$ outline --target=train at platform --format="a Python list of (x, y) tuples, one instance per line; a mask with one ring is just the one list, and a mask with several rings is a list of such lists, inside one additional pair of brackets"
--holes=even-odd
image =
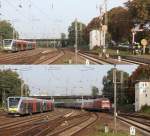
[(82, 109), (92, 111), (110, 111), (112, 106), (110, 100), (107, 98), (99, 98), (97, 99), (83, 100), (72, 102), (61, 102), (55, 103), (56, 108), (57, 107), (63, 108), (67, 108)]
[(7, 99), (7, 103), (8, 113), (10, 114), (19, 115), (23, 115), (36, 113), (40, 113), (49, 111), (53, 111), (54, 109), (54, 104), (53, 100), (49, 100), (39, 99), (27, 97), (8, 97)]
[(9, 39), (4, 39), (3, 42), (3, 50), (6, 51), (16, 52), (20, 51), (31, 50), (36, 48), (36, 42), (23, 40)]

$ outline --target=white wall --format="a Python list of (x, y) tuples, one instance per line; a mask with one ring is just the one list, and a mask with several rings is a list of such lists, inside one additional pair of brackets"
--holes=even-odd
[(100, 47), (100, 31), (98, 30), (92, 30), (90, 33), (90, 50), (94, 48), (96, 46)]
[(139, 111), (143, 105), (147, 105), (146, 104), (150, 106), (150, 82), (139, 82), (135, 84), (135, 111)]

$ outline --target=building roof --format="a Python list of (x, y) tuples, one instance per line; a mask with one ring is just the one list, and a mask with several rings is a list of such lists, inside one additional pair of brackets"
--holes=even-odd
[(135, 83), (135, 84), (141, 82), (150, 82), (150, 80), (137, 80)]

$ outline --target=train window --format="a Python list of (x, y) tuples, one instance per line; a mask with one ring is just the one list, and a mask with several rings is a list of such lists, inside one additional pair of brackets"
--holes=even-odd
[(17, 107), (17, 106), (19, 102), (20, 98), (9, 98), (9, 107)]
[(16, 42), (14, 40), (13, 45), (16, 46)]
[(10, 46), (12, 41), (13, 40), (4, 40), (4, 46)]

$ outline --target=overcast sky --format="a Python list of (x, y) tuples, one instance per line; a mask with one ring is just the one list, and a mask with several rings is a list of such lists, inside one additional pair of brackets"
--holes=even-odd
[[(0, 68), (3, 69), (11, 68), (12, 70), (17, 69), (16, 71), (19, 73), (20, 77), (24, 80), (26, 84), (28, 84), (31, 90), (31, 95), (39, 95), (43, 94), (54, 95), (82, 95), (82, 94), (86, 95), (91, 94), (91, 90), (92, 86), (95, 86), (99, 88), (100, 91), (103, 88), (102, 81), (103, 78), (112, 67), (113, 69), (113, 65), (92, 65), (88, 66), (82, 65), (56, 65), (49, 66), (47, 65), (43, 66), (37, 65), (39, 66), (33, 65), (29, 66), (17, 65), (10, 65), (12, 66), (6, 65), (4, 66), (0, 65)], [(136, 65), (121, 65), (116, 67), (120, 70), (127, 71), (130, 75), (137, 67)]]
[[(86, 24), (94, 17), (98, 16), (99, 14), (99, 8), (98, 10), (99, 5), (104, 3), (104, 0), (0, 0), (1, 3), (0, 12), (1, 13), (0, 18), (1, 19), (9, 20), (9, 22), (13, 23), (14, 26), (19, 33), (22, 39), (23, 38), (50, 38), (59, 37), (61, 32), (67, 33), (68, 26), (70, 25), (72, 21), (76, 18), (80, 21)], [(123, 3), (128, 0), (108, 0), (108, 9), (110, 9), (117, 6), (123, 6)]]

